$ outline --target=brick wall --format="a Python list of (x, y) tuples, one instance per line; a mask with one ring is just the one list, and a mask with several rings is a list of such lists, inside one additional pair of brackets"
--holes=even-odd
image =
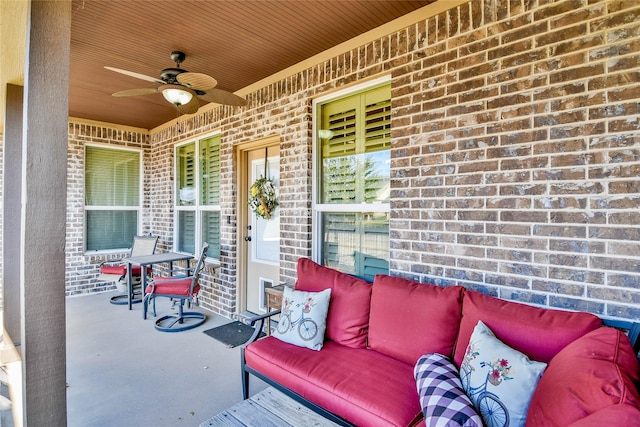
[(142, 160), (144, 169), (143, 194), (142, 233), (151, 233), (150, 218), (153, 213), (150, 209), (150, 195), (151, 191), (150, 180), (152, 166), (149, 161), (150, 153), (149, 136), (144, 132), (127, 131), (113, 129), (103, 125), (79, 123), (71, 121), (69, 125), (68, 163), (67, 182), (67, 215), (65, 253), (66, 271), (66, 295), (73, 295), (115, 289), (114, 283), (97, 281), (98, 267), (101, 262), (125, 257), (128, 253), (111, 253), (107, 255), (100, 254), (84, 253), (84, 146), (88, 143), (134, 148), (143, 150)]
[(396, 113), (393, 125), (391, 270), (395, 274), (442, 284), (459, 284), (501, 297), (553, 307), (586, 310), (601, 315), (640, 319), (640, 180), (640, 124), (638, 120), (640, 109), (640, 3), (613, 1), (508, 1), (476, 1), (407, 29), (398, 39), (405, 37), (413, 48), (408, 54), (406, 66), (393, 70), (393, 106)]
[[(312, 98), (383, 73), (392, 75), (392, 180), (390, 264), (392, 274), (443, 285), (459, 284), (497, 296), (544, 306), (584, 310), (611, 317), (640, 319), (640, 134), (638, 121), (640, 109), (640, 3), (611, 1), (476, 0), (344, 53), (248, 95), (249, 107), (239, 109), (224, 107), (198, 115), (149, 136), (148, 173), (149, 229), (161, 237), (161, 246), (172, 247), (173, 145), (218, 128), (222, 133), (222, 218), (230, 217), (232, 222), (222, 221), (222, 269), (205, 275), (202, 303), (212, 311), (229, 316), (235, 311), (237, 268), (234, 145), (273, 135), (281, 136), (281, 279), (293, 284), (297, 258), (311, 255), (311, 210)], [(73, 261), (92, 262), (78, 253)], [(70, 145), (83, 143), (79, 136)]]

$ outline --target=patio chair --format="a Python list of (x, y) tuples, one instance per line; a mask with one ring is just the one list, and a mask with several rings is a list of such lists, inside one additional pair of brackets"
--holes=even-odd
[[(129, 289), (127, 273), (127, 264), (122, 262), (122, 259), (103, 262), (99, 266), (99, 280), (114, 281), (117, 289), (123, 294), (114, 296), (110, 299), (110, 303), (118, 305), (124, 305), (128, 304)], [(133, 244), (130, 253), (127, 257), (143, 256), (154, 254), (158, 239), (158, 236), (134, 236)], [(132, 268), (132, 282), (134, 287), (140, 287), (141, 279), (141, 267), (133, 265)], [(141, 297), (132, 299), (132, 303), (138, 303), (142, 301)], [(134, 291), (133, 297), (136, 295), (141, 296), (141, 289)], [(151, 274), (151, 270), (149, 267), (145, 273)]]
[(206, 319), (206, 314), (193, 311), (184, 311), (184, 307), (185, 303), (198, 305), (197, 295), (200, 289), (199, 280), (200, 274), (204, 267), (209, 245), (204, 243), (199, 257), (195, 267), (176, 271), (186, 271), (186, 275), (182, 275), (169, 277), (155, 277), (151, 283), (146, 287), (146, 294), (143, 299), (143, 316), (146, 320), (149, 304), (153, 303), (154, 307), (153, 311), (155, 316), (155, 299), (158, 297), (164, 297), (171, 298), (178, 306), (178, 312), (173, 314), (166, 315), (156, 320), (155, 325), (156, 329), (163, 332), (178, 332), (188, 330), (196, 327), (202, 324)]

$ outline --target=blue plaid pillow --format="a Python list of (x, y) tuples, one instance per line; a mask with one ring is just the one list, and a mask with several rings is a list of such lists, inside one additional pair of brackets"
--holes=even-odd
[(427, 427), (483, 427), (482, 419), (475, 410), (471, 401), (464, 391), (456, 368), (445, 356), (435, 353), (431, 353), (422, 356), (415, 365), (414, 372), (417, 388)]

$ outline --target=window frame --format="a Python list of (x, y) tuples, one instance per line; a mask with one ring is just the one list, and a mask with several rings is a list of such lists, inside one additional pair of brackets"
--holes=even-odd
[[(136, 148), (118, 146), (106, 144), (94, 143), (85, 143), (83, 149), (83, 158), (84, 160), (83, 175), (83, 248), (85, 253), (98, 254), (105, 254), (121, 252), (131, 248), (129, 247), (95, 250), (87, 248), (88, 240), (88, 228), (87, 211), (136, 211), (137, 216), (136, 227), (136, 233), (138, 236), (141, 232), (143, 202), (144, 196), (144, 150)], [(93, 147), (102, 149), (124, 151), (137, 153), (139, 157), (138, 168), (139, 179), (138, 198), (138, 204), (130, 206), (126, 205), (111, 206), (105, 205), (88, 205), (87, 200), (88, 194), (86, 185), (87, 185), (86, 175), (87, 173), (87, 148)], [(134, 235), (132, 238), (132, 244)]]
[[(195, 256), (203, 244), (202, 212), (219, 212), (220, 229), (222, 225), (222, 216), (221, 212), (222, 198), (221, 193), (217, 205), (205, 204), (201, 204), (201, 172), (201, 143), (206, 140), (217, 137), (219, 139), (220, 161), (222, 163), (222, 139), (220, 130), (198, 136), (174, 145), (173, 186), (172, 192), (174, 214), (173, 217), (173, 250), (176, 252), (190, 254), (192, 253), (179, 249), (179, 234), (180, 230), (179, 223), (179, 218), (180, 212), (195, 212), (195, 226), (194, 233), (195, 237), (194, 246)], [(179, 205), (177, 196), (179, 192), (180, 180), (178, 174), (179, 169), (178, 164), (179, 160), (178, 149), (194, 143), (195, 161), (195, 201), (194, 205)], [(207, 259), (219, 260), (219, 256), (214, 256), (208, 255)], [(221, 246), (221, 229), (219, 235), (218, 246)], [(221, 179), (221, 166), (218, 171), (219, 179)]]
[(349, 204), (327, 203), (319, 203), (320, 197), (320, 179), (322, 156), (322, 145), (318, 138), (319, 114), (319, 109), (321, 105), (360, 93), (375, 89), (381, 86), (388, 85), (391, 81), (391, 75), (387, 75), (334, 92), (314, 99), (312, 105), (312, 151), (313, 155), (312, 164), (312, 259), (317, 262), (321, 261), (323, 239), (321, 235), (322, 231), (322, 213), (374, 213), (390, 214), (390, 203), (353, 203)]

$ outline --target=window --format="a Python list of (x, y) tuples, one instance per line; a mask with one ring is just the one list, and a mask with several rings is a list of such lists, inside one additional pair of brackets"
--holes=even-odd
[(204, 241), (210, 245), (208, 255), (218, 259), (220, 255), (220, 135), (215, 135), (176, 147), (176, 193), (175, 197), (176, 227), (176, 249), (181, 252), (196, 254)]
[(357, 93), (315, 103), (316, 150), (315, 167), (316, 171), (315, 202), (315, 250), (321, 263), (339, 270), (371, 279), (378, 273), (388, 273), (389, 263), (390, 136), (391, 132), (391, 103), (390, 84), (386, 83)]
[(140, 215), (141, 152), (126, 149), (86, 145), (85, 150), (85, 250), (91, 251), (125, 249), (131, 247), (134, 237), (138, 232), (138, 223)]

